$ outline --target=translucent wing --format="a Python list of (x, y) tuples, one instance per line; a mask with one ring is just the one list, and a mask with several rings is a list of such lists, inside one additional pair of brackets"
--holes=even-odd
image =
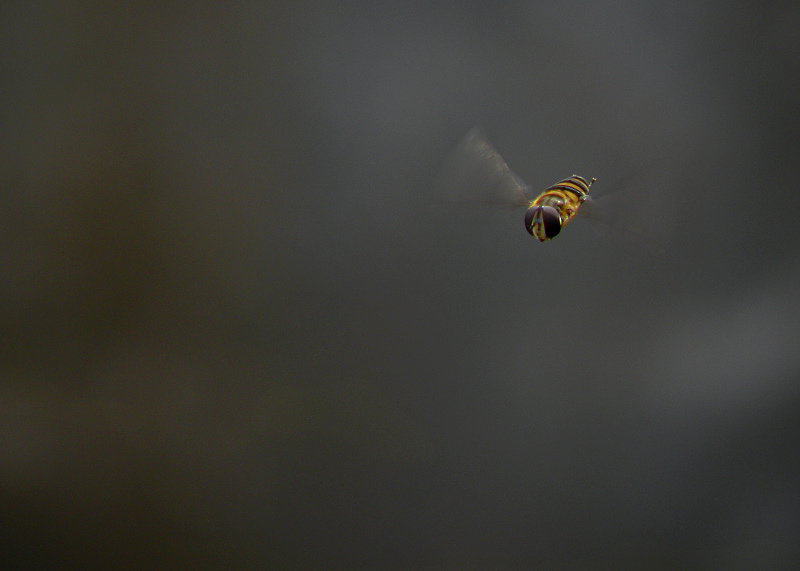
[(639, 172), (612, 186), (609, 192), (598, 198), (590, 197), (582, 204), (578, 211), (579, 216), (589, 221), (601, 235), (628, 248), (644, 248), (648, 250), (663, 251), (667, 248), (673, 232), (674, 224), (674, 209), (667, 191), (662, 170), (654, 166), (645, 171)]
[(468, 132), (444, 163), (436, 180), (436, 195), (439, 200), (473, 202), (501, 205), (521, 206), (527, 204), (530, 200), (526, 194), (527, 186), (516, 174), (512, 172), (504, 160), (476, 126)]

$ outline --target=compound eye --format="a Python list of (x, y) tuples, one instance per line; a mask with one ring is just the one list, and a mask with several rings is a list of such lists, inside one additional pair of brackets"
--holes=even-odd
[(529, 234), (534, 235), (533, 228), (535, 224), (541, 222), (541, 214), (542, 206), (533, 206), (526, 211), (525, 220), (525, 227)]
[(551, 239), (559, 233), (561, 229), (561, 220), (560, 216), (555, 208), (548, 206), (542, 207), (542, 218), (546, 237)]

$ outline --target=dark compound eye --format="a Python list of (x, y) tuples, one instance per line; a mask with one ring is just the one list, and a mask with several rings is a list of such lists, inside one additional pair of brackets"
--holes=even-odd
[(529, 234), (533, 235), (533, 226), (535, 218), (541, 218), (541, 206), (535, 206), (530, 208), (526, 211), (525, 220), (525, 227)]
[(546, 237), (551, 239), (559, 233), (561, 229), (561, 220), (557, 210), (552, 207), (547, 206), (542, 208), (542, 217), (544, 225)]
[(538, 224), (543, 225), (546, 238), (552, 238), (560, 232), (561, 228), (561, 219), (556, 208), (549, 206), (533, 206), (527, 210), (525, 217), (525, 226), (527, 231), (541, 240), (542, 238), (534, 233), (534, 226)]

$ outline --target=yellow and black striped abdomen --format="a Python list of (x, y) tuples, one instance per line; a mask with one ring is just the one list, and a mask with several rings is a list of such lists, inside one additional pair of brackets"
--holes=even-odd
[(530, 203), (525, 219), (526, 230), (541, 241), (551, 239), (574, 217), (583, 201), (588, 197), (589, 189), (595, 179), (588, 183), (584, 178), (577, 175), (573, 175), (548, 188)]

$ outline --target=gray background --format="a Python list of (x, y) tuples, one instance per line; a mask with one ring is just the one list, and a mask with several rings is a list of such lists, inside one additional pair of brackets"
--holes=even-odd
[[(0, 546), (3, 560), (26, 567), (217, 568), (437, 569), (530, 568), (793, 568), (800, 560), (800, 350), (798, 183), (800, 176), (800, 6), (795, 2), (291, 2), (234, 3), (5, 2), (0, 10), (0, 162)], [(617, 215), (641, 240), (599, 235), (588, 221), (576, 220), (553, 242), (539, 244), (522, 229), (523, 212), (444, 206), (435, 200), (437, 172), (461, 137), (479, 124), (515, 171), (536, 190), (574, 173), (599, 178), (592, 193), (619, 188)]]

